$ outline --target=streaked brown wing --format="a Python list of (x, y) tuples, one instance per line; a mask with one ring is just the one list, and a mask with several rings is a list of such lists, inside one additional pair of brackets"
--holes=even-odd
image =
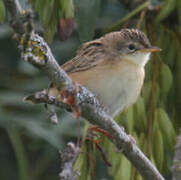
[(104, 50), (103, 45), (101, 39), (98, 39), (84, 44), (80, 50), (78, 52), (77, 56), (71, 60), (62, 65), (62, 67), (68, 74), (80, 71), (84, 71), (91, 68), (95, 66), (104, 60), (101, 58), (103, 55)]

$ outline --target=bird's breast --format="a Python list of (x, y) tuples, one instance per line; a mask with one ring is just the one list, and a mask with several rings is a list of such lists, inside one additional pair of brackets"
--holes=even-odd
[(129, 62), (126, 62), (122, 61), (122, 62), (106, 66), (103, 65), (99, 67), (93, 68), (87, 71), (79, 73), (80, 74), (71, 74), (72, 79), (83, 85), (87, 86), (91, 91), (97, 95), (100, 100), (109, 110), (110, 115), (114, 116), (116, 115), (124, 109), (135, 102), (140, 93), (144, 78), (144, 68)]

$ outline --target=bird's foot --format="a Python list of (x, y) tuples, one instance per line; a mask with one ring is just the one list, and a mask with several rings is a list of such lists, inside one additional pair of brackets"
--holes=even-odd
[(93, 126), (89, 128), (89, 132), (93, 133), (91, 134), (96, 136), (98, 135), (93, 132), (97, 132), (100, 133), (104, 135), (110, 139), (113, 140), (114, 138), (109, 132), (105, 130), (100, 128), (97, 126)]
[(112, 165), (108, 160), (108, 159), (105, 152), (103, 148), (100, 144), (102, 141), (97, 133), (94, 132), (98, 132), (103, 134), (108, 137), (108, 138), (113, 139), (113, 136), (111, 134), (104, 130), (96, 126), (92, 126), (92, 127), (88, 129), (88, 135), (87, 140), (88, 140), (94, 144), (97, 149), (100, 153), (103, 160), (107, 166), (111, 167)]
[(76, 88), (75, 89), (74, 91), (70, 91), (66, 88), (62, 89), (61, 92), (61, 98), (62, 102), (69, 105), (70, 106), (75, 117), (75, 118), (79, 118), (81, 115), (81, 110), (79, 105), (77, 104), (76, 99), (76, 95), (80, 90), (80, 85), (77, 83), (75, 83)]

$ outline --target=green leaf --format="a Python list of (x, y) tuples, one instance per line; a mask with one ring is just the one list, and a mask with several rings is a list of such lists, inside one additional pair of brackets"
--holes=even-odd
[(126, 119), (127, 129), (130, 134), (133, 130), (134, 126), (134, 119), (133, 110), (133, 106), (131, 106), (127, 109), (126, 109), (124, 113), (125, 113)]
[(178, 15), (179, 23), (181, 26), (181, 1), (179, 0), (177, 0), (177, 5)]
[[(153, 99), (154, 105), (156, 108), (160, 103), (160, 96), (162, 88), (161, 90), (160, 87), (158, 83), (155, 84), (157, 85), (155, 85), (153, 90), (152, 90), (154, 94), (153, 96), (154, 100)], [(152, 88), (153, 88), (153, 87), (152, 86)]]
[(172, 12), (173, 12), (176, 6), (176, 0), (167, 0), (163, 7), (157, 16), (156, 21), (155, 19), (156, 24), (157, 24), (161, 21), (168, 17), (171, 13)]
[(37, 6), (37, 10), (39, 14), (41, 19), (43, 22), (43, 24), (48, 26), (49, 23), (51, 18), (52, 7), (50, 5), (49, 1), (45, 0), (39, 0), (39, 5), (37, 0), (36, 2)]
[[(137, 142), (139, 143), (139, 147), (143, 150), (145, 142), (146, 136), (145, 138), (145, 133), (141, 133), (139, 137), (139, 140)], [(136, 133), (135, 132), (135, 134), (136, 134)]]
[(142, 132), (146, 132), (145, 131), (147, 127), (147, 124), (146, 113), (144, 99), (140, 96), (137, 101), (135, 105), (134, 106), (134, 115), (135, 119), (134, 120), (138, 123), (135, 123), (136, 128), (140, 131)]
[(94, 172), (96, 165), (94, 154), (92, 149), (92, 145), (91, 142), (87, 141), (86, 141), (82, 147), (81, 149), (83, 153), (81, 153), (76, 161), (75, 166), (74, 164), (74, 169), (77, 170), (79, 170), (81, 173), (81, 177), (80, 175), (79, 180), (91, 180), (91, 173)]
[(0, 0), (0, 23), (3, 23), (5, 20), (5, 9), (4, 4), (2, 0)]
[(55, 19), (52, 19), (52, 20), (49, 25), (46, 29), (46, 30), (44, 34), (45, 38), (48, 43), (51, 43), (53, 40), (54, 35), (57, 29), (56, 24), (57, 24)]
[(99, 13), (100, 5), (100, 0), (75, 0), (76, 13), (75, 15), (76, 21), (78, 25), (78, 29), (79, 37), (80, 41), (83, 42), (88, 41), (92, 39), (94, 35), (94, 33), (97, 17)]
[(61, 14), (63, 14), (63, 17), (66, 18), (73, 18), (74, 16), (74, 5), (73, 0), (61, 0)]
[(9, 128), (11, 127), (7, 128), (7, 132), (10, 140), (12, 144), (14, 152), (16, 157), (18, 169), (19, 177), (20, 180), (29, 180), (31, 179), (29, 175), (29, 172), (28, 161), (26, 157), (25, 150), (25, 148), (24, 148), (21, 136), (19, 132), (15, 127), (13, 127)]
[(139, 174), (136, 176), (136, 180), (143, 180), (142, 176)]
[(144, 99), (146, 105), (150, 104), (149, 103), (151, 93), (152, 87), (152, 81), (151, 80), (146, 82), (145, 82), (143, 87), (142, 90), (142, 95)]
[(175, 131), (173, 127), (173, 125), (169, 117), (165, 111), (165, 110), (161, 108), (157, 108), (159, 109), (156, 109), (154, 117), (154, 121), (157, 121), (159, 126), (160, 132), (162, 133), (164, 142), (166, 146), (167, 147), (172, 150), (173, 150), (175, 143), (176, 139), (176, 135)]
[(170, 69), (167, 64), (162, 63), (160, 71), (160, 76), (159, 74), (160, 80), (159, 78), (160, 82), (161, 93), (160, 95), (163, 101), (165, 101), (168, 96), (169, 91), (172, 86), (173, 82), (173, 78), (172, 73)]
[(121, 158), (121, 163), (120, 167), (117, 172), (118, 173), (114, 174), (114, 180), (129, 180), (131, 179), (132, 169), (130, 161), (128, 161), (123, 155)]
[(51, 0), (43, 0), (35, 1), (37, 0), (32, 0), (32, 3), (35, 9), (38, 13), (43, 24), (45, 31), (44, 35), (46, 40), (49, 43), (51, 43), (53, 40), (54, 35), (57, 30), (58, 21), (60, 17), (59, 13), (60, 9), (62, 12), (59, 1)]
[(163, 140), (163, 136), (159, 129), (156, 129), (158, 130), (154, 133), (153, 138), (153, 147), (152, 145), (153, 149), (154, 158), (156, 162), (156, 164), (157, 166), (160, 171), (162, 170), (164, 157), (164, 147)]

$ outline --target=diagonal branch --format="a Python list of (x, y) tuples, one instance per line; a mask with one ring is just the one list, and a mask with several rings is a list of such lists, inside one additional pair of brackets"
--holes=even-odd
[[(50, 49), (42, 37), (32, 31), (26, 30), (25, 34), (22, 37), (20, 42), (22, 57), (25, 61), (27, 61), (37, 67), (46, 74), (49, 78), (56, 86), (60, 90), (65, 87), (74, 94), (76, 100), (76, 104), (80, 105), (81, 111), (81, 116), (87, 120), (91, 123), (100, 127), (104, 129), (114, 136), (114, 141), (113, 142), (121, 151), (132, 163), (139, 171), (144, 178), (148, 180), (164, 180), (164, 179), (155, 167), (136, 145), (132, 141), (128, 135), (119, 126), (103, 109), (101, 105), (94, 95), (84, 87), (81, 87), (79, 92), (75, 93), (76, 87), (75, 85), (69, 77), (60, 67), (56, 61)], [(18, 0), (4, 0), (6, 7), (11, 14), (12, 22), (19, 22), (22, 26), (12, 26), (17, 33), (22, 34), (19, 29), (20, 27), (24, 27), (23, 23), (21, 20), (21, 16), (13, 16), (17, 13), (18, 15), (22, 11), (19, 5)], [(46, 94), (41, 96), (40, 101), (58, 106), (59, 106), (58, 102), (54, 99), (54, 104)], [(70, 107), (62, 103), (60, 106), (70, 111)], [(41, 99), (44, 98), (44, 100)]]

